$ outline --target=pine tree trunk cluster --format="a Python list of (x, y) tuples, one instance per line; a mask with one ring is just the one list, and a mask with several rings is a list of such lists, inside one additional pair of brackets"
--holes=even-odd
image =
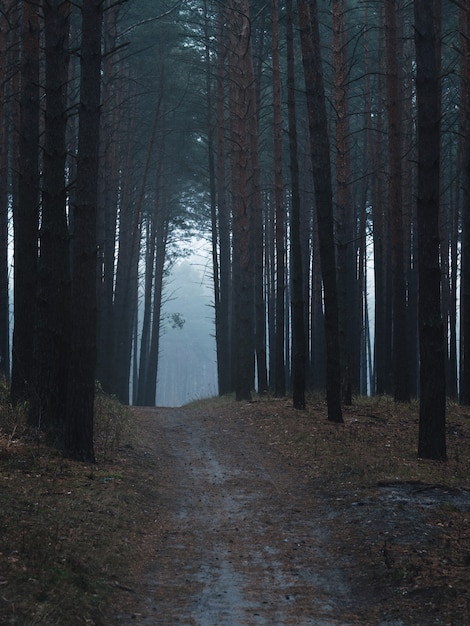
[(157, 382), (162, 371), (161, 338), (171, 294), (171, 270), (184, 249), (191, 251), (197, 234), (209, 240), (218, 392), (247, 402), (257, 393), (291, 398), (296, 409), (306, 408), (310, 391), (326, 391), (329, 420), (339, 422), (357, 394), (391, 395), (396, 402), (420, 401), (419, 455), (445, 459), (445, 397), (470, 403), (470, 149), (470, 45), (470, 11), (465, 3), (443, 6), (440, 0), (333, 1), (328, 5), (312, 0), (259, 3), (248, 0), (198, 0), (194, 3), (117, 2), (52, 0), (3, 0), (0, 17), (0, 370), (15, 404), (28, 403), (30, 423), (45, 429), (71, 456), (93, 460), (93, 408), (96, 383), (125, 403), (158, 404)]

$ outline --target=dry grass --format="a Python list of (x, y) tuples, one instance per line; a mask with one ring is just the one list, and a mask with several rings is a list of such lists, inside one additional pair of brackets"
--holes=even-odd
[(306, 411), (294, 411), (291, 401), (261, 398), (243, 409), (250, 419), (266, 436), (270, 445), (274, 446), (310, 477), (336, 488), (347, 487), (351, 489), (375, 486), (381, 482), (418, 481), (470, 488), (470, 413), (468, 408), (449, 403), (447, 414), (447, 434), (448, 462), (444, 463), (424, 460), (417, 457), (418, 422), (418, 406), (416, 402), (409, 404), (397, 404), (387, 397), (365, 398), (356, 398), (352, 407), (344, 407), (344, 424), (336, 425), (325, 420), (326, 404), (322, 396), (309, 396)]
[(113, 400), (100, 394), (97, 403), (96, 447), (98, 464), (86, 465), (64, 459), (57, 450), (47, 447), (39, 434), (28, 429), (22, 416), (3, 403), (0, 422), (0, 624), (47, 625), (104, 624), (106, 611), (114, 594), (126, 587), (132, 576), (133, 565), (142, 561), (136, 553), (139, 548), (139, 535), (148, 523), (148, 515), (142, 500), (141, 476), (142, 466), (130, 462), (131, 448), (119, 448), (120, 442), (129, 445), (136, 433), (131, 430), (130, 413)]

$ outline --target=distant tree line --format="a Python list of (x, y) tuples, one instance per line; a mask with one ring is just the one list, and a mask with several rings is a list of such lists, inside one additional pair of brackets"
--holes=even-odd
[[(0, 371), (10, 381), (13, 402), (29, 402), (31, 421), (57, 436), (71, 455), (92, 459), (94, 381), (124, 402), (155, 405), (164, 284), (172, 263), (193, 231), (207, 234), (212, 243), (214, 305), (219, 394), (234, 392), (239, 400), (250, 399), (252, 392), (293, 395), (294, 407), (304, 408), (306, 390), (326, 389), (329, 420), (342, 422), (342, 406), (352, 402), (354, 394), (392, 394), (397, 402), (420, 396), (420, 455), (445, 459), (445, 397), (470, 403), (470, 329), (469, 189), (470, 157), (470, 11), (466, 4), (445, 0), (269, 0), (161, 0), (83, 0), (77, 4), (66, 0), (3, 0), (0, 5)], [(14, 284), (14, 335), (10, 346), (10, 283)], [(13, 282), (9, 274), (13, 248)]]

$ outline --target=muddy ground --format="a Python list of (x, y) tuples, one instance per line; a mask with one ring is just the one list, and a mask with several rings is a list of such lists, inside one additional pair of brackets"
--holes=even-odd
[[(426, 552), (433, 542), (440, 541), (441, 526), (429, 522), (429, 510), (453, 510), (467, 516), (470, 506), (467, 490), (411, 482), (384, 482), (371, 489), (332, 488), (289, 459), (257, 425), (240, 412), (225, 419), (217, 410), (166, 409), (139, 409), (146, 446), (135, 450), (136, 458), (154, 469), (155, 484), (150, 480), (146, 505), (154, 518), (155, 527), (145, 538), (146, 552), (135, 584), (121, 592), (112, 624), (210, 626), (294, 625), (298, 626), (369, 625), (380, 626), (429, 626), (440, 624), (462, 626), (470, 624), (469, 596), (460, 589), (449, 589), (447, 583), (414, 571), (412, 583), (400, 545), (423, 554), (422, 567), (427, 569)], [(470, 569), (463, 570), (464, 581)]]

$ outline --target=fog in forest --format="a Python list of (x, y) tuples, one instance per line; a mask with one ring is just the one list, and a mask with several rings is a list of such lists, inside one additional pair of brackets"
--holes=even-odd
[(193, 400), (217, 395), (217, 375), (214, 330), (214, 315), (212, 303), (210, 276), (202, 258), (193, 257), (177, 261), (167, 281), (165, 305), (163, 309), (157, 388), (157, 406), (180, 406)]

